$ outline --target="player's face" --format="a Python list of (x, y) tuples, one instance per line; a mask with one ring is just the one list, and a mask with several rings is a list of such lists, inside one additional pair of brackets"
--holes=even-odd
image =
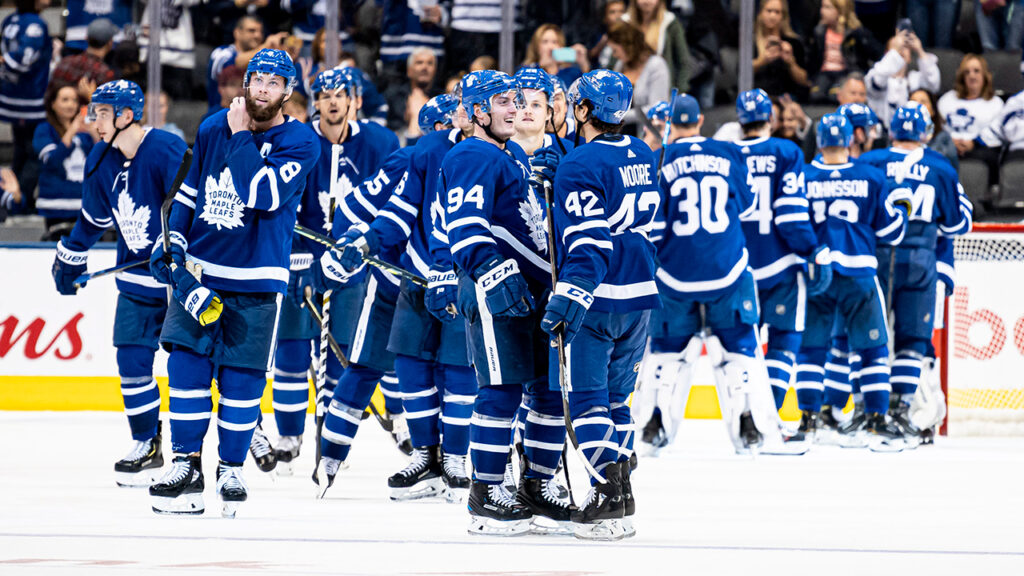
[(472, 125), (469, 120), (469, 118), (465, 109), (460, 101), (459, 105), (453, 117), (453, 126), (464, 132), (469, 129)]
[(555, 127), (560, 127), (566, 117), (567, 107), (566, 97), (563, 91), (555, 95), (553, 99), (553, 119)]
[(109, 143), (115, 132), (115, 119), (113, 106), (108, 104), (96, 104), (94, 108), (95, 119), (93, 120), (98, 134), (105, 142)]
[(316, 102), (316, 106), (321, 116), (321, 119), (331, 126), (337, 126), (348, 120), (350, 115), (351, 100), (346, 90), (341, 89), (336, 91), (325, 91), (320, 93)]
[(490, 114), (491, 120), (490, 129), (493, 135), (501, 139), (506, 139), (510, 138), (514, 135), (516, 130), (515, 125), (518, 109), (516, 92), (510, 91), (505, 93), (496, 95), (492, 97)]
[(246, 107), (251, 118), (257, 122), (266, 122), (275, 117), (281, 110), (284, 101), (286, 97), (287, 83), (283, 77), (271, 74), (254, 73), (250, 77), (249, 84), (246, 95)]
[(516, 129), (518, 133), (526, 135), (534, 135), (544, 133), (549, 112), (546, 94), (539, 90), (527, 89), (523, 91), (525, 100), (525, 104), (524, 108), (518, 111), (516, 122)]
[(77, 92), (75, 88), (71, 86), (67, 86), (60, 89), (53, 101), (52, 108), (57, 117), (64, 122), (70, 122), (79, 111), (79, 104)]

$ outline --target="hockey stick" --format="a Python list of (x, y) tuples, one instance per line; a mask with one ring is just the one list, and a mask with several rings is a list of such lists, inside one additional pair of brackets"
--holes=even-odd
[(667, 147), (672, 124), (671, 111), (674, 106), (674, 102), (678, 94), (678, 89), (673, 87), (669, 102), (670, 116), (665, 126), (662, 137), (662, 146), (659, 152), (659, 158), (657, 170), (657, 178), (660, 182), (660, 176), (664, 161), (665, 155), (665, 151)]
[[(315, 412), (316, 432), (316, 441), (317, 445), (315, 463), (318, 471), (322, 455), (321, 451), (322, 435), (327, 409), (323, 404), (320, 397), (326, 388), (327, 378), (327, 354), (330, 338), (330, 302), (334, 291), (328, 288), (322, 296), (320, 321), (319, 360), (315, 384), (316, 394), (316, 408)], [(341, 151), (339, 144), (332, 144), (331, 164), (329, 174), (330, 180), (328, 190), (330, 199), (328, 203), (326, 219), (328, 229), (333, 228), (335, 203), (338, 199), (338, 167)], [(307, 306), (311, 311), (315, 311), (310, 297)], [(344, 357), (339, 355), (339, 362)], [(301, 228), (297, 223), (295, 229)]]
[[(374, 266), (394, 275), (404, 278), (426, 289), (428, 284), (426, 279), (384, 261), (378, 258), (363, 254), (362, 257), (367, 264)], [(299, 235), (317, 242), (331, 249), (337, 251), (335, 244), (330, 237), (300, 225), (296, 224), (294, 228), (294, 232)]]
[[(322, 329), (323, 323), (323, 318), (313, 302), (311, 289), (307, 286), (304, 296), (304, 301), (308, 310), (318, 326)], [(343, 352), (340, 346), (332, 335), (328, 332), (327, 336), (329, 347), (338, 359), (343, 368), (349, 368), (349, 361)]]
[(74, 286), (77, 288), (89, 281), (97, 278), (116, 273), (145, 264), (148, 265), (148, 260), (140, 260), (132, 262), (126, 263), (92, 273), (85, 273), (79, 276), (74, 282)]
[(160, 210), (161, 222), (163, 233), (164, 260), (172, 271), (178, 266), (172, 260), (170, 252), (170, 237), (169, 216), (176, 194), (179, 190), (191, 166), (193, 156), (193, 152), (191, 148), (187, 148), (183, 155), (182, 160), (174, 179)]
[[(602, 485), (608, 481), (595, 469), (580, 449), (571, 417), (568, 392), (568, 384), (566, 380), (566, 357), (563, 328), (556, 333), (556, 344), (558, 355), (559, 384), (560, 388), (563, 408), (564, 423), (568, 437), (588, 473)], [(551, 185), (549, 180), (544, 179), (543, 185), (545, 200), (548, 210), (547, 219), (548, 245), (551, 270), (552, 290), (557, 286), (557, 260), (555, 254), (555, 234), (552, 211), (553, 210)], [(567, 462), (563, 463), (568, 478)]]

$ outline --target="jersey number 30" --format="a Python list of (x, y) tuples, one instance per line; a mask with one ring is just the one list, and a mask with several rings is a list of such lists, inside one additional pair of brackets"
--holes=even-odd
[(729, 193), (728, 184), (722, 176), (710, 175), (702, 178), (699, 183), (694, 178), (686, 177), (678, 179), (671, 184), (670, 193), (672, 199), (682, 195), (678, 203), (678, 217), (672, 224), (672, 231), (677, 236), (691, 236), (701, 228), (711, 235), (726, 232), (729, 224), (729, 219), (726, 209)]

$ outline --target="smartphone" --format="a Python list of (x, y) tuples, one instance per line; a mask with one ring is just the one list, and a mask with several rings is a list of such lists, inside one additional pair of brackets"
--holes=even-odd
[(562, 62), (571, 63), (575, 62), (577, 58), (576, 51), (570, 47), (565, 47), (563, 48), (557, 48), (552, 50), (552, 58), (557, 62)]
[(897, 32), (906, 32), (913, 31), (912, 21), (908, 18), (903, 18), (898, 21), (896, 28)]

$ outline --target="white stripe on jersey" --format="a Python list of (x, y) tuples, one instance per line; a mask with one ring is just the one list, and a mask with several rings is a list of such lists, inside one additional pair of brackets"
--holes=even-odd
[(672, 276), (663, 268), (659, 268), (656, 273), (657, 278), (663, 282), (666, 286), (678, 292), (704, 292), (722, 289), (731, 286), (747, 268), (748, 260), (748, 251), (744, 248), (740, 258), (731, 270), (723, 278), (701, 281), (686, 282), (678, 280)]

